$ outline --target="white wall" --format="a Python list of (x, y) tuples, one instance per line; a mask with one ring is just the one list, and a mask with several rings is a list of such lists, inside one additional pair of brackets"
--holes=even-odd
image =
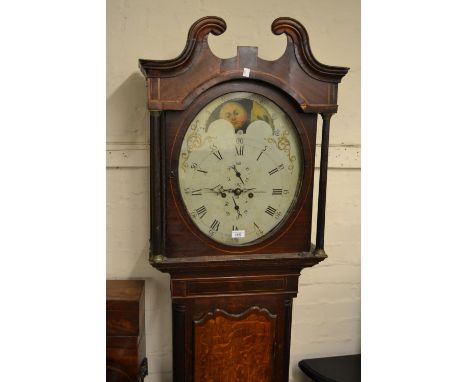
[(148, 120), (145, 83), (138, 69), (137, 58), (162, 59), (174, 58), (182, 51), (190, 25), (200, 17), (208, 15), (221, 16), (227, 23), (227, 30), (223, 35), (209, 38), (211, 48), (219, 57), (235, 56), (237, 44), (259, 46), (259, 55), (266, 59), (275, 59), (282, 54), (286, 41), (284, 36), (274, 36), (270, 30), (271, 23), (276, 17), (287, 16), (298, 19), (308, 30), (312, 50), (317, 59), (325, 64), (351, 67), (350, 71), (340, 84), (339, 99), (339, 113), (331, 119), (330, 149), (325, 244), (329, 259), (315, 267), (304, 270), (300, 278), (299, 295), (294, 304), (291, 349), (290, 381), (296, 382), (307, 381), (296, 365), (299, 360), (305, 358), (360, 352), (360, 5), (358, 0), (297, 0), (293, 2), (272, 0), (246, 1), (182, 0), (178, 1), (122, 0), (107, 0), (107, 278), (143, 278), (147, 279), (146, 300), (147, 353), (149, 364), (148, 382), (172, 382), (171, 310), (170, 305), (169, 276), (158, 272), (148, 264), (149, 215)]

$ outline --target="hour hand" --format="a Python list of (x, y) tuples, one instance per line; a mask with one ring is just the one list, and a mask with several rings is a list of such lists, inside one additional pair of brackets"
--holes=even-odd
[(228, 190), (224, 189), (224, 187), (219, 184), (211, 188), (207, 188), (207, 187), (201, 189), (207, 190), (218, 195), (221, 195), (224, 199), (227, 195), (226, 194), (226, 192), (230, 192)]
[(219, 184), (215, 186), (210, 188), (208, 187), (202, 187), (203, 190), (207, 190), (218, 194), (225, 191), (223, 187)]
[[(211, 188), (203, 188), (209, 190), (210, 190), (214, 192), (218, 192), (216, 193), (221, 192), (219, 191), (223, 189), (223, 187), (219, 184)], [(216, 189), (219, 187), (219, 188), (217, 191)]]

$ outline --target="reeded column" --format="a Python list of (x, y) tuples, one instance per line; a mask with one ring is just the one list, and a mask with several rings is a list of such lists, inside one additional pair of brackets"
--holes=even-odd
[(323, 120), (322, 129), (321, 151), (320, 166), (319, 191), (318, 198), (317, 223), (316, 240), (316, 245), (314, 254), (319, 255), (326, 255), (324, 248), (325, 215), (326, 201), (327, 176), (328, 168), (328, 158), (329, 140), (330, 120), (333, 113), (321, 113), (322, 119)]

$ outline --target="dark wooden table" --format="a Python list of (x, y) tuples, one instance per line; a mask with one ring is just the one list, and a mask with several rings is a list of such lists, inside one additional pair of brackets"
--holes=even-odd
[(332, 357), (309, 359), (304, 359), (299, 362), (299, 366), (302, 371), (315, 382), (361, 382), (361, 354), (354, 354), (356, 355), (351, 355)]

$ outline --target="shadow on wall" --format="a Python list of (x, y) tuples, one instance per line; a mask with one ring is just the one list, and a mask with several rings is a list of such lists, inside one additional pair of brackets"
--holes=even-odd
[[(158, 271), (149, 264), (149, 168), (107, 168), (112, 174), (108, 189), (107, 202), (108, 248), (112, 247), (117, 251), (108, 257), (108, 261), (118, 262), (107, 266), (109, 279), (145, 279), (146, 350), (150, 374), (163, 372), (163, 382), (171, 381), (172, 362), (171, 357), (162, 357), (161, 354), (172, 354), (171, 308), (169, 276)], [(107, 142), (114, 144), (143, 144), (149, 142), (149, 114), (146, 103), (146, 85), (144, 77), (138, 72), (133, 72), (107, 99)]]
[(172, 305), (170, 295), (170, 275), (161, 273), (151, 266), (148, 261), (149, 245), (143, 249), (133, 268), (129, 273), (128, 279), (145, 279), (145, 308), (146, 354), (148, 361), (149, 372), (152, 376), (157, 375), (161, 382), (172, 382)]
[(128, 77), (107, 99), (107, 141), (114, 143), (147, 143), (149, 135), (148, 132), (149, 121), (146, 101), (146, 85), (144, 77), (139, 72), (135, 72)]
[(129, 279), (145, 279), (145, 315), (146, 337), (146, 355), (148, 359), (149, 372), (153, 378), (156, 373), (161, 382), (172, 382), (172, 305), (170, 295), (170, 275), (160, 272), (149, 264), (149, 242), (141, 252), (138, 259), (133, 268), (129, 273)]
[(292, 380), (296, 382), (309, 382), (310, 380), (299, 368), (297, 364), (291, 364), (290, 362), (290, 368), (293, 380), (292, 378)]

